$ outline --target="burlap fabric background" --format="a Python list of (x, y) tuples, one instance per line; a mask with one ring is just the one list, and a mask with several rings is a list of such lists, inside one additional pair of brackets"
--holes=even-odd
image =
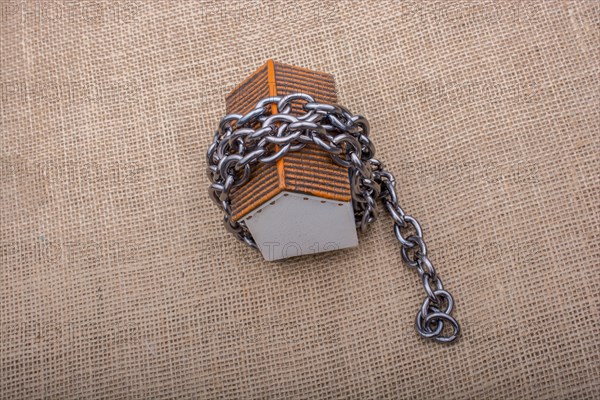
[[(600, 395), (599, 292), (600, 288), (599, 5), (593, 1), (415, 3), (411, 2), (178, 2), (1, 2), (1, 140), (0, 397), (5, 398), (429, 398), (592, 398)], [(424, 295), (416, 274), (403, 266), (390, 219), (383, 215), (360, 239), (360, 248), (269, 263), (225, 233), (220, 212), (207, 197), (204, 153), (224, 110), (224, 96), (242, 79), (269, 58), (335, 74), (341, 103), (369, 118), (379, 155), (397, 176), (402, 206), (421, 221), (433, 262), (457, 301), (455, 314), (465, 329), (460, 342), (448, 347), (421, 340), (413, 331), (414, 316)]]

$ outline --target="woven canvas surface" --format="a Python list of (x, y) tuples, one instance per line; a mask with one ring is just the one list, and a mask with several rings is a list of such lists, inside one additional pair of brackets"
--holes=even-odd
[[(0, 28), (0, 162), (0, 397), (8, 399), (155, 398), (307, 398), (588, 399), (600, 396), (600, 275), (599, 5), (596, 1), (489, 2), (331, 1), (167, 2), (1, 1)], [(404, 267), (390, 220), (382, 213), (356, 248), (269, 263), (225, 232), (220, 212), (207, 197), (204, 152), (225, 109), (225, 94), (269, 58), (335, 75), (340, 103), (369, 118), (378, 155), (397, 176), (401, 205), (422, 223), (433, 263), (457, 302), (455, 315), (464, 328), (461, 340), (447, 347), (418, 339), (412, 324), (423, 295), (416, 273)]]

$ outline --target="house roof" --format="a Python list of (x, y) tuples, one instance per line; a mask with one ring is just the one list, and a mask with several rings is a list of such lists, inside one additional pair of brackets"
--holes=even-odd
[[(327, 152), (313, 144), (308, 144), (302, 149), (288, 154), (272, 164), (257, 164), (247, 184), (232, 190), (230, 198), (233, 218), (238, 219), (264, 204), (283, 191), (289, 191), (307, 194), (341, 202), (351, 201), (351, 194), (347, 168), (339, 165), (333, 161)], [(226, 98), (227, 114), (234, 113), (244, 114), (252, 110), (257, 102), (262, 98), (272, 96), (282, 96), (297, 92), (309, 94), (318, 102), (337, 103), (334, 79), (332, 75), (276, 62), (269, 60), (234, 89)], [(304, 111), (298, 106), (293, 106), (291, 113), (300, 116)]]

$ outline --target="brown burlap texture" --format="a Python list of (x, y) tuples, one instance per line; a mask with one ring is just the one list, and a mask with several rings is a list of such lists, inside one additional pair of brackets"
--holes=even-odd
[[(415, 3), (411, 2), (177, 2), (29, 2), (1, 2), (1, 140), (0, 397), (5, 398), (431, 398), (590, 398), (600, 395), (599, 294), (600, 286), (599, 5), (593, 1)], [(433, 263), (457, 302), (455, 314), (465, 330), (460, 341), (448, 347), (419, 339), (412, 326), (424, 294), (415, 272), (404, 267), (389, 217), (383, 214), (354, 249), (269, 263), (225, 232), (219, 210), (208, 198), (204, 153), (225, 107), (224, 96), (241, 80), (269, 58), (335, 74), (340, 103), (369, 118), (379, 156), (397, 176), (401, 204), (422, 223)]]

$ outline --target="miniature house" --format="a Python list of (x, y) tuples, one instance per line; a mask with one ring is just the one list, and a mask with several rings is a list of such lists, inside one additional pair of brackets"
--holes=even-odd
[[(358, 243), (347, 168), (336, 164), (326, 151), (313, 144), (309, 144), (299, 151), (291, 152), (273, 164), (257, 164), (248, 182), (231, 193), (232, 218), (245, 222), (266, 261), (356, 246)], [(309, 94), (318, 102), (337, 103), (334, 80), (332, 75), (283, 64), (270, 60), (237, 86), (226, 98), (227, 113), (244, 114), (252, 110), (261, 98), (272, 96), (282, 96), (296, 92)], [(301, 114), (304, 110), (292, 108), (292, 114)]]

